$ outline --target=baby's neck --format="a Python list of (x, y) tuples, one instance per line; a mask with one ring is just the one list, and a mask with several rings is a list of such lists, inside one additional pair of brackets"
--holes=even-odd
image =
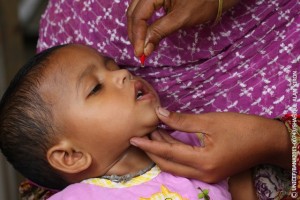
[(120, 160), (105, 174), (108, 175), (117, 175), (119, 176), (129, 174), (134, 174), (149, 167), (153, 162), (143, 151), (135, 147), (131, 146), (126, 152)]

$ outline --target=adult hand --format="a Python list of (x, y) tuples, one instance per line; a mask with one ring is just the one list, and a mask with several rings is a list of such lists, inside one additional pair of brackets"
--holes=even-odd
[[(151, 54), (160, 41), (163, 38), (181, 28), (188, 27), (214, 20), (217, 14), (219, 0), (132, 0), (127, 11), (128, 33), (129, 38), (134, 48), (136, 56), (141, 56), (143, 52), (147, 56)], [(163, 7), (167, 14), (150, 25), (147, 22), (156, 10)], [(227, 10), (237, 3), (239, 0), (224, 0), (223, 5), (223, 11)]]
[(205, 145), (204, 147), (189, 146), (176, 140), (166, 133), (160, 130), (153, 132), (151, 136), (151, 140), (144, 138), (132, 138), (130, 143), (144, 150), (162, 170), (185, 177), (198, 179), (207, 182), (216, 182), (237, 173), (259, 164), (265, 163), (274, 164), (285, 168), (290, 169), (291, 165), (291, 144), (289, 135), (283, 123), (276, 120), (269, 119), (252, 115), (233, 113), (224, 113), (190, 114), (171, 113), (159, 107), (157, 114), (161, 121), (173, 128), (182, 131), (190, 133), (205, 133), (204, 141)]

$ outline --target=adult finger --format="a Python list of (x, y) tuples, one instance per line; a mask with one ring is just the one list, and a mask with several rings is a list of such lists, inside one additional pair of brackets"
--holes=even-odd
[(205, 181), (211, 180), (211, 177), (209, 180), (207, 176), (202, 176), (204, 175), (201, 170), (195, 168), (187, 165), (185, 164), (178, 163), (170, 160), (165, 160), (167, 159), (158, 156), (154, 154), (146, 152), (149, 157), (159, 166), (162, 171), (168, 172), (175, 175), (190, 178), (192, 178)]
[(206, 115), (196, 114), (189, 114), (181, 113), (171, 112), (161, 107), (159, 107), (156, 111), (158, 116), (161, 121), (172, 128), (176, 130), (187, 132), (194, 133), (200, 132), (207, 133), (207, 128), (211, 122), (210, 118), (206, 117), (204, 116)]
[(172, 137), (170, 134), (165, 131), (161, 129), (159, 129), (151, 133), (150, 138), (153, 140), (162, 142), (173, 143), (183, 143), (179, 141)]
[(132, 41), (132, 21), (128, 19), (132, 19), (129, 17), (133, 15), (132, 14), (135, 8), (139, 1), (140, 0), (132, 0), (131, 3), (130, 3), (126, 13), (127, 19), (127, 28), (128, 36), (131, 43)]
[(198, 161), (196, 165), (195, 162), (195, 158), (199, 158), (204, 150), (204, 148), (192, 146), (182, 143), (176, 142), (178, 143), (170, 143), (164, 142), (145, 139), (144, 138), (134, 137), (136, 138), (131, 138), (130, 142), (131, 144), (140, 148), (145, 151), (145, 152), (150, 153), (170, 161), (178, 163), (183, 163), (186, 165), (188, 165), (196, 168), (198, 164)]
[[(145, 48), (144, 52), (146, 56), (150, 55), (154, 50), (161, 40), (172, 33), (183, 27), (184, 22), (185, 18), (178, 16), (178, 13), (170, 11), (167, 15), (166, 15), (157, 20), (148, 27), (145, 39)], [(176, 18), (176, 23), (174, 22), (175, 20)]]
[[(151, 16), (154, 11), (152, 7), (148, 2), (145, 7), (141, 5), (143, 5), (145, 0), (134, 0), (128, 9), (127, 16), (127, 26), (129, 39), (132, 44), (134, 48), (134, 52), (136, 56), (141, 56), (144, 50), (144, 46), (146, 33), (147, 31), (147, 21)], [(147, 10), (143, 13), (147, 15), (145, 16), (137, 16), (135, 13), (140, 10), (138, 9)]]
[(132, 12), (129, 12), (127, 16), (128, 23), (131, 30), (130, 32), (131, 40), (133, 46), (135, 51), (135, 55), (137, 56), (141, 56), (144, 52), (145, 39), (148, 26), (147, 22), (151, 17), (156, 9), (161, 8), (163, 5), (164, 1), (162, 0), (141, 0), (136, 3), (136, 4)]

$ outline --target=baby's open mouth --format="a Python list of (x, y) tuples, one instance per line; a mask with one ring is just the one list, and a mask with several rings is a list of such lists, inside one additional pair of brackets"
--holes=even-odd
[(145, 96), (147, 96), (148, 93), (149, 95), (149, 91), (147, 87), (146, 87), (142, 81), (138, 80), (135, 83), (135, 96), (136, 100), (143, 100)]
[(143, 94), (144, 93), (140, 90), (137, 91), (136, 99), (139, 100), (141, 97), (142, 99)]

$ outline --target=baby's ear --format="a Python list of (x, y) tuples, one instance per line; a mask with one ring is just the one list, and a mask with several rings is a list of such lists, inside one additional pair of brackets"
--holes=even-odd
[(87, 169), (89, 168), (92, 163), (92, 156), (88, 153), (80, 150), (73, 146), (71, 142), (69, 141), (61, 141), (61, 142), (57, 144), (50, 148), (47, 152), (47, 157), (48, 161), (52, 167), (62, 172), (64, 172), (70, 174), (74, 174), (82, 172)]

